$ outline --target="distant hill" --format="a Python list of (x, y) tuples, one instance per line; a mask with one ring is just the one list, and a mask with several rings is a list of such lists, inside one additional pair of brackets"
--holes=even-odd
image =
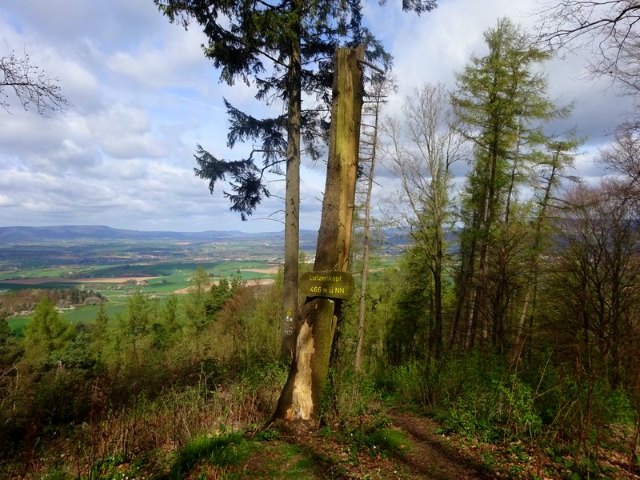
[[(119, 229), (97, 225), (67, 225), (65, 226), (50, 226), (36, 227), (18, 226), (0, 227), (0, 246), (17, 245), (50, 245), (56, 242), (82, 243), (178, 241), (183, 241), (203, 243), (220, 243), (225, 242), (244, 243), (253, 242), (268, 243), (274, 246), (282, 246), (284, 242), (284, 231), (274, 232), (250, 233), (239, 231), (213, 231), (191, 232), (156, 231), (146, 231)], [(385, 229), (385, 245), (389, 248), (403, 246), (410, 242), (406, 233), (398, 229)], [(311, 230), (300, 230), (300, 249), (308, 252), (315, 250), (317, 238), (317, 231)]]
[[(153, 231), (144, 231), (120, 229), (97, 225), (68, 225), (63, 226), (26, 227), (20, 226), (0, 227), (0, 243), (36, 243), (56, 241), (124, 241), (128, 240), (145, 241), (163, 240), (212, 242), (260, 240), (265, 241), (282, 242), (284, 237), (283, 232), (248, 233), (239, 231), (213, 231), (191, 232)], [(301, 241), (307, 242), (312, 240), (315, 244), (316, 231), (309, 230), (303, 230), (301, 234)]]

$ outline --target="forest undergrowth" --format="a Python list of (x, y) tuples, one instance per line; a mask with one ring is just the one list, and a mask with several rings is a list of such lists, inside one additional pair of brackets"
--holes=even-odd
[[(0, 420), (2, 479), (251, 478), (463, 478), (608, 478), (638, 478), (636, 405), (624, 390), (612, 388), (603, 380), (577, 377), (570, 366), (557, 361), (552, 350), (541, 351), (513, 366), (500, 355), (477, 350), (436, 359), (425, 357), (390, 365), (380, 344), (389, 334), (384, 308), (372, 313), (368, 340), (366, 372), (356, 373), (352, 367), (355, 324), (354, 312), (348, 308), (340, 331), (318, 431), (305, 436), (268, 427), (288, 371), (278, 360), (278, 285), (259, 289), (228, 283), (221, 292), (202, 275), (188, 295), (177, 304), (154, 304), (153, 300), (136, 294), (130, 300), (128, 312), (119, 318), (107, 319), (106, 329), (100, 330), (101, 318), (70, 333), (64, 324), (55, 329), (60, 337), (46, 346), (33, 341), (34, 325), (24, 339), (9, 337), (3, 344), (3, 366)], [(55, 310), (45, 302), (34, 318), (56, 323)], [(197, 322), (186, 315), (201, 308), (205, 319)], [(383, 289), (394, 283), (385, 279), (374, 288)]]

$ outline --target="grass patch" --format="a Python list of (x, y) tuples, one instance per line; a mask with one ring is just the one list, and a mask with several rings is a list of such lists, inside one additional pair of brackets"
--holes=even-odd
[(216, 437), (197, 437), (182, 448), (179, 453), (169, 475), (169, 479), (180, 479), (184, 478), (185, 474), (193, 469), (199, 464), (205, 462), (212, 465), (220, 467), (224, 467), (240, 463), (246, 460), (251, 450), (251, 445), (244, 437), (243, 433), (232, 433)]
[(278, 440), (247, 440), (242, 433), (234, 433), (216, 437), (199, 437), (191, 441), (180, 450), (167, 478), (172, 480), (182, 479), (202, 471), (207, 471), (211, 472), (210, 467), (224, 468), (224, 478), (275, 478), (296, 480), (317, 478), (318, 459), (310, 452), (298, 445), (285, 443)]
[(303, 457), (298, 460), (293, 466), (284, 473), (284, 478), (291, 479), (291, 480), (298, 479), (315, 478), (316, 459), (309, 457)]
[(302, 479), (313, 479), (318, 478), (318, 460), (317, 456), (298, 445), (277, 441), (258, 442), (255, 449), (256, 453), (245, 464), (244, 478), (274, 478), (295, 480)]
[(396, 429), (386, 428), (382, 428), (369, 433), (365, 438), (365, 444), (370, 447), (373, 451), (383, 455), (390, 454), (398, 455), (404, 453), (410, 445), (410, 441), (404, 432)]

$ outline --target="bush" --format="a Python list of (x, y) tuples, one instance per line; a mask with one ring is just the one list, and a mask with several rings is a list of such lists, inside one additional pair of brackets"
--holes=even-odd
[(446, 429), (465, 435), (474, 435), (489, 441), (505, 438), (519, 437), (523, 435), (534, 436), (540, 432), (542, 421), (536, 411), (532, 389), (516, 375), (509, 374), (503, 361), (500, 357), (479, 352), (473, 352), (462, 357), (445, 359), (440, 361), (420, 362), (416, 361), (394, 368), (386, 385), (398, 399), (431, 411), (443, 422)]
[(512, 375), (497, 386), (498, 396), (497, 409), (498, 407), (498, 414), (497, 418), (502, 426), (502, 432), (507, 436), (518, 438), (526, 434), (531, 438), (538, 435), (542, 426), (542, 420), (535, 410), (533, 395), (530, 387), (519, 379), (516, 375)]
[(424, 407), (431, 404), (433, 389), (433, 376), (427, 365), (419, 363), (414, 361), (405, 365), (400, 366), (394, 369), (392, 375), (392, 383), (394, 387), (394, 394), (403, 401), (415, 404)]
[(443, 405), (437, 410), (447, 429), (466, 435), (476, 435), (486, 441), (494, 441), (499, 439), (518, 438), (524, 435), (535, 437), (541, 431), (542, 421), (535, 410), (531, 388), (523, 382), (515, 375), (505, 375), (499, 379), (492, 378), (490, 382), (484, 382), (479, 378), (474, 379), (463, 385), (457, 397), (451, 399), (451, 403)]

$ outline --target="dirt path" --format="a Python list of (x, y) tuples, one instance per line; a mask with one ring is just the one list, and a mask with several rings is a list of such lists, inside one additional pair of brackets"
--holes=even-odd
[(435, 433), (438, 426), (428, 419), (401, 412), (391, 412), (391, 417), (395, 426), (405, 432), (412, 442), (410, 450), (398, 459), (406, 464), (407, 469), (414, 475), (412, 478), (447, 480), (470, 479), (490, 479), (495, 477), (485, 472), (484, 468), (473, 460), (465, 456), (448, 444), (447, 439)]
[(303, 449), (306, 455), (314, 460), (316, 473), (306, 478), (357, 479), (403, 480), (416, 479), (441, 480), (490, 479), (497, 478), (490, 474), (477, 462), (449, 443), (448, 439), (435, 433), (438, 425), (429, 419), (402, 412), (388, 412), (392, 422), (391, 428), (401, 430), (411, 443), (394, 454), (376, 455), (372, 456), (368, 451), (355, 451), (348, 445), (331, 436), (323, 437), (317, 433), (303, 436), (290, 437), (286, 441)]

